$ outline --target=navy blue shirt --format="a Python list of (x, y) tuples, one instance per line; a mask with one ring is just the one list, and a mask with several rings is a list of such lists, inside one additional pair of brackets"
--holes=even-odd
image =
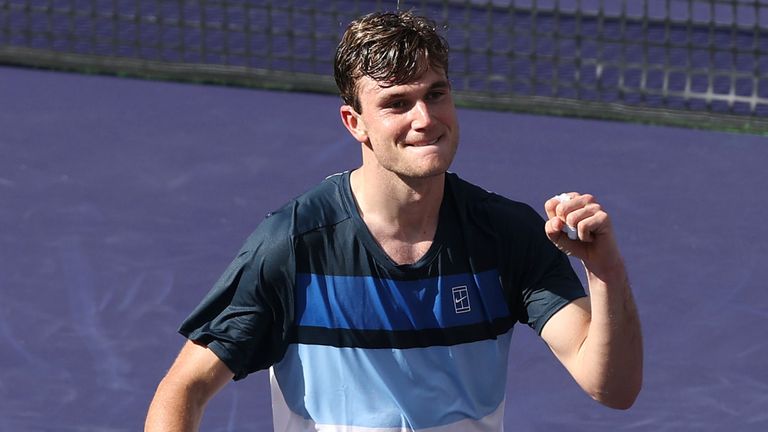
[[(414, 428), (440, 427), (468, 421), (495, 421), (504, 398), (509, 340), (515, 322), (524, 322), (539, 332), (550, 317), (569, 302), (586, 294), (566, 257), (545, 237), (543, 220), (531, 207), (483, 190), (450, 173), (446, 175), (446, 185), (435, 238), (429, 251), (415, 264), (396, 265), (372, 237), (357, 210), (346, 172), (329, 178), (266, 218), (249, 238), (241, 251), (202, 303), (182, 324), (180, 333), (207, 346), (241, 379), (250, 373), (273, 366), (273, 389), (277, 386), (276, 404), (287, 407), (286, 414), (312, 424), (391, 428), (403, 426)], [(434, 397), (447, 392), (456, 396), (445, 410), (434, 406)]]

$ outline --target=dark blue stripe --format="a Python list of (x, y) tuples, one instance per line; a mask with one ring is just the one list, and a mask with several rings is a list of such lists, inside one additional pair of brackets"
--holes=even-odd
[(496, 270), (473, 275), (465, 274), (411, 281), (398, 281), (367, 276), (362, 277), (301, 274), (297, 276), (296, 310), (298, 325), (338, 329), (371, 330), (417, 330), (455, 327), (489, 322), (510, 316)]

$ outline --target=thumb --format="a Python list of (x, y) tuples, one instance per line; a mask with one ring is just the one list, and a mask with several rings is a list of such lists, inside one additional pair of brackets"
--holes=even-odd
[(562, 229), (564, 226), (564, 222), (560, 218), (555, 216), (546, 221), (545, 226), (545, 232), (550, 241), (557, 243), (561, 238), (563, 234)]

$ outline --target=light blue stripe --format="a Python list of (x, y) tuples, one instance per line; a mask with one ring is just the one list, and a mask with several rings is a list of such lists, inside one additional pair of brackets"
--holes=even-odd
[(299, 325), (344, 329), (387, 330), (415, 330), (451, 327), (486, 322), (509, 316), (508, 310), (496, 271), (489, 271), (474, 275), (462, 274), (412, 281), (398, 281), (370, 277), (340, 276), (301, 274), (297, 276), (296, 309)]
[(339, 348), (314, 345), (291, 345), (282, 361), (274, 367), (275, 375), (288, 407), (299, 416), (313, 420), (317, 423), (367, 427), (405, 427), (418, 429), (444, 425), (467, 419), (480, 419), (494, 412), (504, 400), (509, 344), (512, 331), (495, 339), (448, 347), (434, 347), (402, 350), (384, 349)]

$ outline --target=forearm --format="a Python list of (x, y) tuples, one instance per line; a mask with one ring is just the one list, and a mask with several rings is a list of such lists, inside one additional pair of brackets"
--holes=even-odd
[(643, 348), (639, 317), (624, 267), (620, 265), (611, 272), (604, 272), (598, 276), (587, 269), (590, 295), (591, 317), (587, 334), (577, 356), (577, 370), (582, 371), (584, 388), (598, 401), (614, 408), (627, 408), (632, 405), (638, 394), (642, 385), (643, 365)]
[[(552, 350), (586, 392), (605, 405), (616, 408), (628, 408), (634, 403), (642, 385), (643, 363), (643, 352), (640, 322), (620, 252), (615, 239), (610, 218), (593, 196), (573, 192), (565, 198), (558, 196), (548, 200), (545, 204), (548, 220), (545, 225), (545, 231), (549, 239), (561, 250), (582, 260), (587, 271), (590, 295), (588, 299), (577, 299), (553, 316), (542, 331), (542, 335)], [(577, 227), (578, 239), (570, 239), (561, 232), (566, 226)]]

